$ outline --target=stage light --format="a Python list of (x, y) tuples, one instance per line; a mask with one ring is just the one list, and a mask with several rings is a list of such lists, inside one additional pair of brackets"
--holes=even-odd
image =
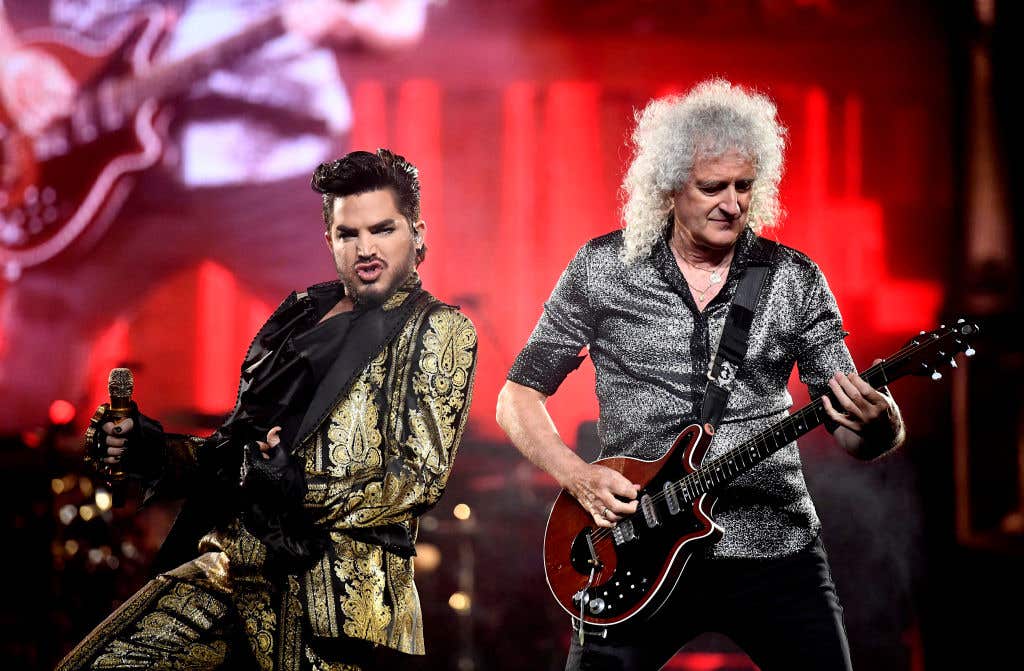
[(97, 489), (95, 497), (96, 506), (101, 512), (109, 511), (112, 506), (112, 497), (110, 493), (102, 489)]
[(104, 559), (102, 551), (98, 548), (91, 548), (88, 553), (88, 558), (91, 563), (96, 564), (100, 563)]
[(464, 613), (470, 609), (471, 604), (471, 600), (468, 594), (458, 591), (451, 595), (448, 602), (450, 607), (457, 612)]
[(78, 552), (79, 548), (79, 543), (73, 539), (68, 539), (64, 544), (64, 549), (65, 553), (69, 556), (74, 556)]
[(138, 551), (135, 545), (130, 541), (124, 541), (121, 545), (121, 552), (127, 559), (132, 559), (138, 556)]
[(55, 425), (62, 425), (69, 424), (75, 417), (76, 411), (74, 405), (67, 401), (62, 399), (58, 399), (53, 401), (50, 405), (49, 410), (49, 418), (51, 423)]
[(37, 430), (26, 430), (21, 433), (21, 440), (26, 446), (33, 449), (38, 447), (41, 445), (43, 436), (41, 430), (35, 429)]
[(56, 494), (61, 494), (65, 489), (65, 484), (63, 478), (53, 478), (51, 481), (51, 487), (52, 491)]
[(463, 521), (468, 520), (471, 516), (471, 509), (467, 504), (463, 503), (459, 503), (454, 507), (453, 512), (454, 517), (458, 519)]
[(416, 549), (417, 553), (414, 557), (414, 568), (417, 573), (429, 573), (436, 570), (440, 564), (442, 558), (440, 549), (435, 544), (424, 542), (416, 543)]
[(78, 485), (80, 490), (82, 494), (86, 496), (90, 496), (93, 494), (94, 488), (93, 482), (88, 477), (83, 477), (79, 479)]
[(88, 521), (92, 519), (97, 513), (96, 508), (91, 505), (82, 505), (78, 511), (83, 520)]
[(77, 517), (78, 513), (77, 507), (71, 504), (68, 504), (61, 507), (58, 514), (60, 520), (63, 524), (68, 525)]

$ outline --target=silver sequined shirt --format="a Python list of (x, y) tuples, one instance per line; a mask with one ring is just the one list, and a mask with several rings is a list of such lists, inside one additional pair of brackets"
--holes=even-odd
[[(786, 385), (795, 363), (813, 399), (826, 391), (828, 379), (837, 371), (854, 372), (837, 304), (819, 267), (795, 249), (769, 243), (747, 230), (741, 235), (725, 285), (701, 314), (664, 238), (658, 240), (649, 258), (626, 265), (618, 257), (624, 241), (621, 230), (593, 239), (580, 250), (562, 274), (528, 342), (512, 366), (508, 379), (551, 396), (582, 359), (578, 354), (586, 346), (596, 370), (596, 389), (600, 410), (598, 429), (603, 457), (626, 456), (653, 460), (664, 454), (682, 428), (698, 420), (707, 380), (706, 371), (719, 339), (742, 271), (753, 258), (771, 259), (771, 267), (755, 311), (747, 354), (738, 374), (721, 423), (706, 460), (717, 457), (787, 415), (792, 401)], [(725, 530), (725, 535), (710, 551), (714, 557), (777, 557), (793, 553), (811, 543), (821, 527), (805, 484), (796, 442), (790, 444), (725, 487), (714, 510), (716, 520)]]

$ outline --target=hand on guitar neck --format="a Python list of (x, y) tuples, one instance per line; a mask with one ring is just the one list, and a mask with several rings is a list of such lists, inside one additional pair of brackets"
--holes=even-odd
[[(851, 455), (862, 460), (870, 460), (900, 446), (905, 438), (905, 430), (899, 409), (891, 395), (873, 387), (855, 373), (849, 375), (837, 372), (829, 381), (830, 393), (822, 397), (822, 404), (833, 424), (830, 428), (836, 441)], [(873, 366), (883, 363), (881, 359), (875, 359)]]

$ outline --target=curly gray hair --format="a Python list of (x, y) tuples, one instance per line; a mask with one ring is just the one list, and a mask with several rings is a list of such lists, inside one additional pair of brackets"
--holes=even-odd
[(674, 194), (690, 177), (695, 160), (701, 157), (718, 157), (733, 149), (749, 158), (757, 171), (747, 223), (755, 232), (777, 224), (782, 214), (777, 189), (782, 176), (786, 129), (777, 121), (775, 104), (764, 95), (721, 79), (712, 79), (700, 83), (683, 96), (674, 95), (653, 100), (636, 115), (637, 124), (632, 136), (633, 158), (622, 183), (625, 248), (621, 255), (627, 263), (646, 256), (664, 230)]

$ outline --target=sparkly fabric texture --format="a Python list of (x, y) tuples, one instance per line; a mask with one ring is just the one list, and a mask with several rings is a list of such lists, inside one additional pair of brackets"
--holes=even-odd
[[(794, 249), (769, 243), (747, 230), (741, 235), (725, 285), (703, 312), (699, 312), (665, 238), (660, 239), (647, 259), (627, 265), (618, 258), (624, 241), (621, 230), (593, 239), (580, 250), (562, 274), (528, 342), (512, 366), (508, 379), (551, 396), (577, 364), (579, 351), (587, 346), (596, 371), (596, 391), (600, 407), (598, 431), (602, 446), (601, 458), (620, 455), (653, 460), (664, 454), (684, 427), (698, 421), (710, 359), (716, 350), (742, 270), (754, 259), (772, 260), (751, 328), (748, 352), (738, 374), (723, 419), (706, 460), (720, 456), (786, 415), (793, 401), (785, 386), (795, 363), (813, 398), (823, 393), (835, 371), (854, 371), (837, 304), (820, 269), (807, 257)], [(792, 443), (727, 486), (715, 507), (715, 518), (726, 534), (709, 552), (714, 556), (771, 558), (790, 554), (808, 545), (821, 527), (805, 484), (796, 443)]]

